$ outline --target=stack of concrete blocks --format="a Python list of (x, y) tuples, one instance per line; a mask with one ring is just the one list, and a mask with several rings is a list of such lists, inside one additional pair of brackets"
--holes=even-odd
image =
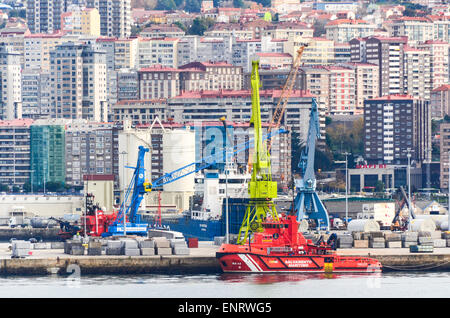
[(353, 239), (353, 247), (356, 248), (368, 248), (369, 246), (369, 242), (368, 237), (365, 237), (363, 232), (354, 232), (352, 233)]
[(405, 248), (409, 248), (410, 246), (417, 245), (418, 241), (418, 232), (405, 232), (401, 234), (402, 242), (402, 247)]
[(30, 242), (29, 241), (19, 240), (16, 240), (12, 241), (12, 257), (15, 258), (23, 258), (29, 255), (29, 252), (31, 248), (32, 247)]
[(147, 240), (142, 240), (139, 242), (140, 254), (143, 256), (151, 256), (155, 255), (155, 241), (152, 239), (145, 239)]
[(419, 231), (418, 234), (418, 244), (420, 245), (424, 245), (433, 246), (433, 239), (430, 232), (423, 231)]
[(170, 245), (170, 241), (167, 238), (163, 237), (154, 237), (155, 246), (155, 250), (157, 255), (172, 255), (172, 249)]
[(88, 245), (88, 249), (87, 254), (90, 255), (102, 255), (102, 244), (100, 241), (92, 240), (94, 241), (89, 241)]
[(353, 246), (353, 238), (351, 234), (337, 234), (337, 247), (340, 248), (352, 248)]
[(385, 233), (384, 235), (385, 243), (385, 247), (388, 248), (402, 248), (402, 243), (401, 234), (399, 233)]
[(383, 233), (384, 232), (370, 232), (369, 245), (370, 248), (385, 248), (385, 239)]
[(50, 248), (53, 249), (64, 249), (64, 242), (51, 242), (50, 244)]
[(446, 241), (446, 246), (449, 247), (450, 247), (450, 231), (445, 231), (447, 232), (442, 232), (441, 237), (443, 239)]
[(140, 256), (140, 250), (138, 246), (138, 242), (136, 240), (128, 239), (123, 239), (125, 240), (121, 240), (122, 246), (121, 244), (122, 251), (122, 255), (131, 256)]
[(447, 244), (446, 245), (446, 240), (442, 238), (442, 232), (440, 231), (431, 231), (430, 234), (433, 241), (433, 247), (436, 248), (445, 248)]
[(51, 243), (39, 242), (35, 243), (32, 243), (32, 249), (39, 250), (47, 249), (51, 249)]
[(171, 239), (170, 241), (170, 245), (172, 249), (172, 254), (175, 255), (189, 255), (190, 253), (190, 251), (188, 247), (185, 239)]
[(64, 248), (64, 252), (65, 254), (76, 255), (84, 255), (84, 252), (85, 248), (80, 240), (69, 240), (65, 242)]
[(108, 240), (105, 252), (106, 255), (121, 255), (122, 253), (122, 242), (118, 240)]

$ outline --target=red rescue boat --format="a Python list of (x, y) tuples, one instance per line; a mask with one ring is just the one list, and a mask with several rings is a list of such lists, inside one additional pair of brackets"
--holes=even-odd
[(254, 233), (252, 239), (245, 245), (227, 244), (222, 244), (216, 255), (224, 272), (270, 273), (279, 272), (324, 273), (330, 272), (339, 273), (376, 273), (381, 272), (382, 265), (378, 260), (366, 257), (338, 256), (331, 245), (324, 242), (313, 244), (312, 240), (306, 239), (298, 230), (298, 223), (294, 215), (282, 215), (278, 221), (268, 219), (262, 223), (263, 231)]

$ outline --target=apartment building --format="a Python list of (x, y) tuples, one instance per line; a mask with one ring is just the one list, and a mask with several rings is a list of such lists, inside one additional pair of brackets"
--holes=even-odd
[[(255, 58), (259, 60), (259, 64), (261, 69), (270, 70), (290, 70), (293, 62), (293, 58), (291, 54), (287, 53), (264, 53), (260, 52), (255, 54)], [(249, 61), (249, 65), (248, 67), (250, 70), (252, 61)]]
[[(352, 53), (351, 58), (352, 62), (363, 62), (379, 65), (379, 78), (380, 82), (378, 95), (381, 96), (396, 94), (403, 94), (404, 90), (404, 58), (403, 49), (407, 42), (407, 38), (403, 37), (371, 37), (367, 38), (360, 38), (351, 40)], [(366, 42), (363, 44), (360, 42)]]
[(137, 67), (136, 63), (137, 59), (139, 40), (136, 38), (120, 38), (115, 40), (114, 49), (114, 64), (115, 70), (121, 69), (123, 68), (128, 69)]
[(340, 64), (347, 68), (352, 69), (355, 73), (355, 114), (362, 114), (364, 109), (364, 101), (373, 98), (378, 97), (379, 87), (379, 69), (378, 65), (367, 63), (362, 63), (358, 62), (350, 63), (352, 62)]
[(175, 25), (152, 25), (150, 26), (145, 28), (140, 32), (140, 36), (146, 38), (179, 38), (184, 37), (185, 33), (182, 29)]
[(139, 84), (138, 71), (135, 69), (121, 69), (116, 72), (117, 74), (117, 79), (116, 83), (117, 89), (117, 101), (128, 100), (134, 100), (139, 99)]
[(431, 115), (433, 119), (443, 119), (446, 115), (450, 115), (450, 85), (447, 84), (432, 90), (430, 96), (431, 102), (430, 100)]
[(0, 118), (2, 120), (11, 120), (23, 117), (22, 116), (22, 99), (21, 76), (20, 54), (13, 50), (5, 43), (0, 43)]
[(33, 122), (30, 128), (30, 140), (31, 180), (33, 189), (45, 189), (45, 185), (49, 182), (57, 182), (63, 184), (65, 183), (65, 126), (68, 120), (58, 119), (41, 119)]
[(304, 38), (312, 38), (314, 33), (314, 29), (307, 26), (307, 24), (300, 22), (301, 23), (293, 22), (278, 22), (280, 23), (268, 25), (261, 33), (261, 37), (270, 37), (274, 39), (294, 40), (298, 40)]
[(428, 101), (417, 99), (407, 95), (389, 95), (365, 101), (364, 105), (365, 153), (365, 158), (369, 164), (406, 164), (408, 148), (411, 152), (411, 160), (415, 160), (419, 163), (426, 159), (427, 150), (431, 148), (431, 115)]
[(431, 89), (435, 89), (443, 85), (449, 84), (449, 55), (450, 43), (438, 40), (430, 40), (418, 45), (419, 49), (427, 50), (430, 55), (431, 77), (431, 81), (432, 85)]
[(262, 52), (262, 44), (260, 39), (245, 40), (241, 40), (237, 39), (233, 44), (232, 55), (232, 63), (233, 65), (242, 67), (244, 72), (247, 73), (251, 72), (251, 62), (254, 57), (258, 53)]
[(440, 185), (441, 189), (449, 189), (449, 182), (450, 160), (450, 123), (444, 122), (440, 124)]
[(131, 0), (86, 0), (86, 7), (91, 8), (95, 8), (99, 11), (100, 19), (100, 29), (101, 35), (110, 37), (125, 38), (131, 36), (131, 27), (132, 23), (131, 18)]
[(62, 33), (56, 33), (52, 34), (36, 34), (26, 35), (24, 39), (24, 69), (39, 69), (43, 72), (50, 72), (50, 52), (54, 50), (56, 46), (68, 41), (68, 39), (64, 38)]
[(0, 184), (11, 186), (22, 186), (30, 180), (30, 127), (33, 122), (33, 119), (16, 119), (12, 120), (4, 120), (0, 121), (0, 136), (1, 140), (0, 145), (0, 161), (1, 165), (0, 170)]
[[(182, 89), (184, 90), (192, 87), (198, 76), (199, 83), (195, 85), (198, 87), (206, 87), (205, 90), (218, 90), (222, 89), (227, 90), (241, 90), (243, 83), (243, 74), (242, 67), (232, 65), (226, 62), (218, 62), (210, 61), (208, 62), (193, 62), (179, 67), (179, 70), (183, 72), (182, 79), (187, 82), (182, 84)], [(203, 79), (199, 71), (201, 71), (205, 74)], [(204, 84), (199, 84), (204, 80)], [(192, 75), (187, 75), (191, 72)], [(195, 73), (195, 80), (193, 76)]]
[(82, 121), (78, 120), (70, 122), (66, 125), (65, 134), (65, 184), (72, 186), (83, 186), (83, 175), (113, 175), (118, 176), (118, 147), (118, 128), (112, 123), (105, 123)]
[(100, 35), (100, 14), (96, 8), (81, 8), (77, 6), (70, 7), (70, 11), (61, 14), (61, 31), (66, 32), (72, 34), (81, 34), (94, 36), (99, 37)]
[(70, 1), (62, 0), (26, 0), (26, 16), (28, 27), (31, 33), (52, 33), (56, 31), (61, 29), (61, 16), (66, 10), (68, 2), (70, 3)]
[(328, 22), (325, 26), (326, 34), (326, 38), (334, 41), (338, 43), (346, 43), (355, 38), (366, 37), (374, 35), (376, 25), (363, 20), (342, 19), (338, 19)]
[(178, 46), (180, 39), (176, 38), (138, 38), (137, 58), (136, 62), (137, 64), (137, 68), (146, 68), (151, 67), (157, 64), (161, 65), (165, 67), (174, 68), (178, 67)]
[(389, 36), (393, 37), (397, 37), (408, 36), (408, 44), (419, 44), (424, 42), (428, 40), (433, 40), (434, 36), (434, 29), (432, 21), (425, 17), (399, 17), (384, 24), (389, 33)]
[(167, 106), (167, 99), (158, 99), (146, 100), (138, 99), (136, 100), (122, 100), (113, 105), (113, 111), (114, 115), (113, 120), (115, 122), (120, 122), (129, 121), (133, 125), (152, 123), (157, 116), (161, 121), (167, 121), (169, 117), (167, 115), (168, 111)]
[(356, 113), (356, 88), (355, 71), (348, 68), (337, 66), (327, 66), (326, 69), (328, 70), (330, 78), (329, 83), (329, 113), (333, 115), (352, 115)]
[(25, 118), (37, 119), (42, 118), (49, 118), (51, 114), (49, 99), (50, 99), (50, 84), (49, 73), (43, 73), (38, 69), (24, 69), (21, 74), (22, 82), (22, 117)]
[(138, 71), (139, 91), (140, 99), (148, 100), (174, 97), (180, 93), (180, 70), (159, 65), (152, 66), (154, 67), (143, 68)]
[(329, 65), (333, 64), (335, 59), (334, 56), (335, 49), (334, 46), (335, 44), (333, 40), (329, 40), (325, 38), (311, 37), (307, 37), (300, 40), (291, 42), (286, 44), (286, 51), (292, 54), (295, 58), (297, 55), (297, 51), (300, 47), (304, 45), (308, 45), (304, 50), (302, 56), (302, 63), (309, 66), (316, 65)]
[(430, 54), (427, 50), (422, 50), (406, 46), (405, 46), (403, 51), (404, 55), (404, 77), (403, 75), (404, 83), (404, 93), (415, 98), (420, 98), (428, 100), (430, 99), (430, 93), (432, 89), (431, 85), (431, 75), (432, 77)]
[(72, 119), (79, 119), (83, 118), (96, 121), (106, 121), (108, 112), (106, 82), (106, 54), (102, 51), (98, 51), (90, 46), (82, 44), (75, 44), (71, 42), (66, 44), (60, 45), (50, 54), (51, 65), (50, 72), (50, 80), (52, 93), (51, 97), (52, 117)]

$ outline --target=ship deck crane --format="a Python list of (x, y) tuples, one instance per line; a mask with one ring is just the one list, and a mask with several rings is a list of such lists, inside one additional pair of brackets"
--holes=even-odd
[(255, 232), (262, 231), (262, 222), (270, 215), (274, 220), (278, 221), (278, 216), (273, 199), (277, 197), (277, 182), (272, 181), (270, 155), (267, 146), (267, 141), (263, 140), (260, 101), (259, 90), (260, 86), (259, 69), (259, 61), (252, 61), (251, 86), (252, 90), (251, 94), (252, 100), (252, 112), (250, 122), (254, 129), (254, 150), (251, 181), (249, 183), (249, 202), (238, 235), (238, 244), (245, 244), (251, 232)]

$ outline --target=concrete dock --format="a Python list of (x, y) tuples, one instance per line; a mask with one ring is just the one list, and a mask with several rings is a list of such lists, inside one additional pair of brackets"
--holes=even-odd
[[(0, 275), (47, 275), (51, 274), (64, 275), (69, 275), (78, 270), (80, 274), (190, 274), (202, 274), (221, 273), (220, 265), (214, 255), (219, 247), (214, 245), (210, 242), (202, 242), (198, 248), (190, 248), (190, 255), (121, 256), (111, 256), (107, 255), (95, 256), (82, 255), (78, 256), (65, 254), (63, 249), (52, 249), (32, 250), (30, 255), (25, 258), (11, 258), (11, 252), (9, 248), (10, 243), (0, 243)], [(445, 271), (450, 270), (450, 248), (443, 248), (435, 249), (433, 253), (410, 253), (408, 248), (362, 249), (351, 248), (353, 249), (337, 249), (338, 255), (367, 256), (376, 258), (382, 263), (384, 271), (409, 271), (413, 270), (434, 271), (440, 270)]]

